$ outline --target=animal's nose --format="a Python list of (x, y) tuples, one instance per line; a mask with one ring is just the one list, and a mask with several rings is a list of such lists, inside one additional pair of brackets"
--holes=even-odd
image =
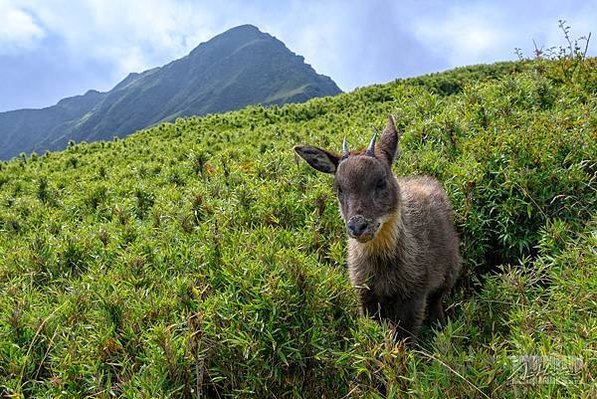
[(348, 221), (347, 226), (352, 236), (358, 237), (362, 235), (366, 230), (368, 226), (368, 224), (367, 220), (364, 217), (360, 216), (361, 215), (353, 217)]

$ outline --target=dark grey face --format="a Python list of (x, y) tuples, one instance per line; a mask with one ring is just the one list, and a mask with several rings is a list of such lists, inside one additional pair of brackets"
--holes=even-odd
[(359, 153), (349, 153), (347, 148), (343, 148), (343, 155), (339, 156), (316, 147), (308, 146), (295, 146), (295, 151), (315, 169), (321, 172), (335, 174), (335, 186), (342, 216), (345, 221), (348, 234), (361, 242), (366, 242), (374, 238), (384, 220), (398, 208), (399, 194), (399, 188), (392, 174), (391, 167), (397, 151), (399, 137), (392, 117), (390, 115), (388, 123), (376, 147), (374, 136), (368, 149)]
[(365, 155), (354, 155), (340, 162), (335, 175), (335, 186), (342, 216), (346, 224), (347, 234), (361, 242), (369, 241), (374, 237), (385, 218), (396, 210), (398, 206), (398, 188), (389, 166), (385, 160)]

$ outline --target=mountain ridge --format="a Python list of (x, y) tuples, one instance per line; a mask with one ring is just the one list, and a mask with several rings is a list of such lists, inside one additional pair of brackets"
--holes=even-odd
[(333, 95), (342, 92), (331, 78), (317, 73), (304, 59), (287, 48), (283, 42), (251, 25), (241, 25), (228, 30), (197, 46), (185, 56), (163, 65), (140, 72), (132, 72), (107, 92), (88, 90), (85, 94), (62, 99), (55, 105), (40, 109), (23, 109), (0, 113), (0, 159), (8, 159), (21, 153), (40, 152), (64, 148), (69, 141), (94, 141), (123, 137), (136, 131), (162, 122), (171, 121), (178, 117), (223, 112), (242, 108), (248, 105), (279, 105), (291, 102), (302, 102), (314, 97)]

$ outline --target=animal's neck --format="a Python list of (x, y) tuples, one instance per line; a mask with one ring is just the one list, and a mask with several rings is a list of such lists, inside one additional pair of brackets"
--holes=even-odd
[(375, 237), (370, 241), (363, 243), (359, 243), (358, 241), (351, 239), (351, 246), (363, 255), (368, 257), (385, 258), (394, 257), (399, 254), (401, 245), (404, 241), (405, 231), (405, 226), (402, 220), (402, 213), (399, 207), (397, 210), (387, 216)]
[(365, 243), (359, 243), (356, 239), (349, 238), (348, 247), (348, 267), (351, 283), (356, 287), (366, 287), (368, 291), (372, 289), (380, 296), (389, 295), (384, 289), (391, 286), (384, 283), (380, 285), (378, 279), (386, 281), (389, 275), (398, 284), (397, 276), (403, 275), (396, 271), (412, 263), (412, 259), (416, 256), (410, 246), (409, 233), (403, 221), (404, 216), (400, 208), (388, 216), (373, 240)]

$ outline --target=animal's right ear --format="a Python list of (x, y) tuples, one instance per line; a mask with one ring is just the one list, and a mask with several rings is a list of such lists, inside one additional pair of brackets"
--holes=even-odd
[(383, 155), (387, 161), (390, 166), (393, 163), (395, 159), (397, 159), (400, 153), (399, 143), (400, 135), (397, 130), (395, 125), (395, 121), (393, 116), (389, 114), (387, 125), (382, 134), (378, 145), (378, 149)]
[(306, 146), (295, 146), (294, 149), (298, 155), (302, 157), (309, 165), (320, 172), (333, 174), (336, 172), (339, 161), (339, 157), (326, 151), (316, 147)]

